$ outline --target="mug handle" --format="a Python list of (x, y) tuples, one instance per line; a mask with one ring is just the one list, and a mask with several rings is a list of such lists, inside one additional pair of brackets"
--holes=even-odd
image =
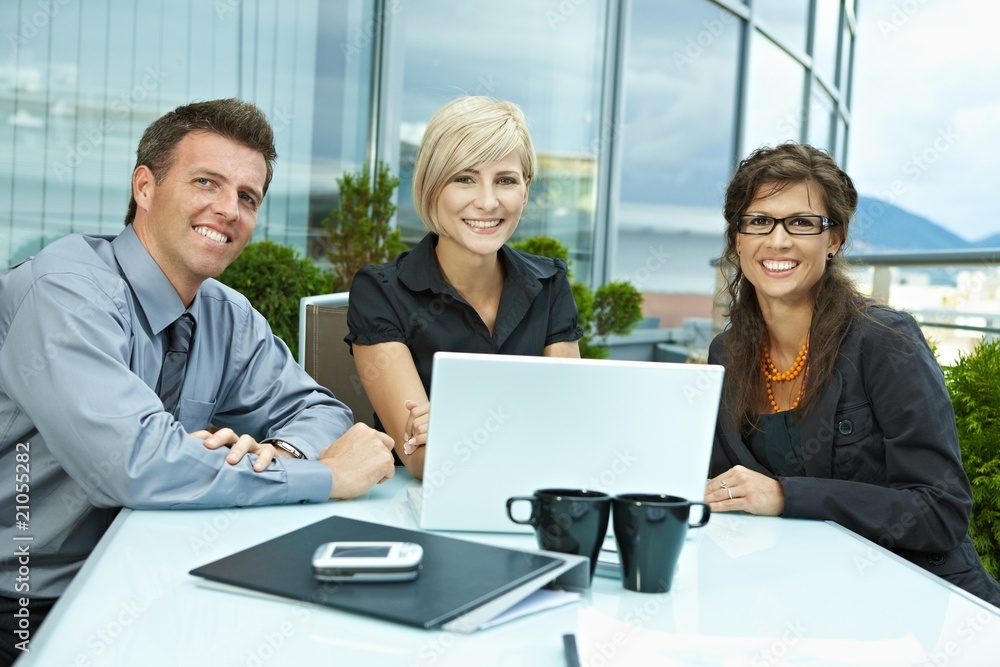
[[(536, 522), (535, 515), (535, 498), (521, 496), (519, 497), (512, 497), (507, 500), (506, 505), (506, 509), (509, 519), (516, 523), (524, 525), (530, 525), (534, 526)], [(519, 520), (514, 517), (512, 513), (512, 505), (519, 501), (528, 501), (531, 505), (531, 513), (527, 520)]]
[(700, 506), (702, 509), (701, 519), (696, 523), (691, 523), (689, 518), (689, 528), (698, 528), (706, 525), (710, 517), (711, 512), (710, 507), (707, 503), (701, 502), (691, 502), (691, 507)]

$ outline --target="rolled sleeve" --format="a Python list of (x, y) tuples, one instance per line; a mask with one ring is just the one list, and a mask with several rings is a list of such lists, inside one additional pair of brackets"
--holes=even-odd
[(578, 341), (585, 333), (579, 325), (579, 314), (568, 278), (566, 264), (562, 260), (556, 259), (557, 274), (553, 279), (553, 297), (549, 317), (548, 330), (545, 341), (546, 346), (561, 342)]

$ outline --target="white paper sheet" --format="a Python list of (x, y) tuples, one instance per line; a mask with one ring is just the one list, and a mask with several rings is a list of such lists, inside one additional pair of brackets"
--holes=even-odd
[(581, 664), (609, 667), (642, 665), (677, 666), (753, 667), (760, 665), (802, 666), (905, 667), (927, 664), (927, 657), (916, 639), (911, 635), (889, 640), (851, 640), (798, 637), (791, 634), (781, 637), (725, 637), (702, 635), (683, 635), (650, 630), (620, 621), (594, 608), (588, 607), (580, 610), (576, 640)]

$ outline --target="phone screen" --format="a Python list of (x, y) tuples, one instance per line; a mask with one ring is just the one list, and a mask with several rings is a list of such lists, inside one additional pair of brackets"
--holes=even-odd
[(391, 547), (369, 547), (347, 546), (337, 546), (329, 557), (336, 558), (352, 557), (357, 558), (385, 558), (389, 553)]

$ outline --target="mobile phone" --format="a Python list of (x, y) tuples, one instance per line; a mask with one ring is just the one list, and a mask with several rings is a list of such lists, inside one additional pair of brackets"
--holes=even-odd
[(341, 541), (324, 543), (317, 548), (313, 555), (312, 564), (314, 577), (326, 581), (355, 582), (389, 582), (414, 580), (418, 575), (424, 549), (419, 544), (408, 542), (377, 542)]

